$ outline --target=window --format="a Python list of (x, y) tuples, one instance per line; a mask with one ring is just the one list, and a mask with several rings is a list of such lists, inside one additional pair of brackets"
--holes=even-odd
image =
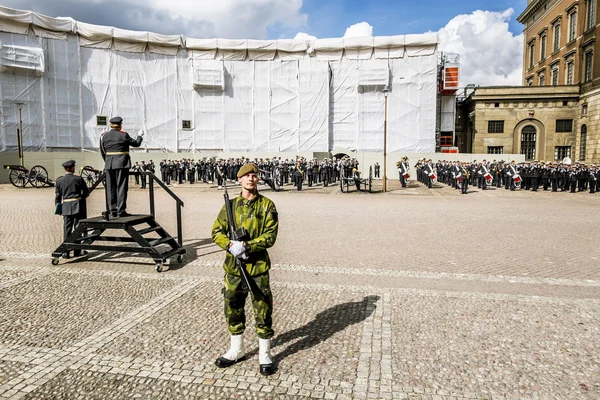
[(534, 43), (531, 43), (529, 46), (529, 67), (531, 68), (533, 67), (535, 62), (534, 61), (535, 47)]
[(568, 41), (570, 42), (574, 40), (575, 40), (576, 34), (576, 27), (577, 13), (578, 12), (574, 11), (569, 15), (569, 32)]
[(185, 130), (190, 130), (192, 129), (191, 120), (182, 120), (182, 129)]
[(588, 106), (587, 104), (583, 104), (582, 107), (582, 114), (583, 116), (587, 115), (588, 111)]
[(494, 102), (494, 107), (497, 108), (499, 108), (500, 104), (501, 103), (496, 102), (495, 104)]
[(539, 82), (539, 86), (544, 86), (545, 84), (545, 78), (543, 73), (541, 73), (538, 78)]
[(562, 160), (567, 157), (569, 157), (570, 159), (571, 153), (571, 146), (556, 146), (555, 149), (555, 160)]
[(557, 133), (566, 132), (572, 132), (573, 128), (573, 120), (571, 119), (565, 119), (563, 120), (556, 120), (556, 131)]
[(560, 23), (556, 23), (553, 28), (554, 39), (553, 40), (553, 51), (555, 52), (559, 50), (560, 48)]
[(584, 82), (591, 82), (592, 80), (592, 71), (593, 53), (594, 52), (590, 51), (586, 53), (585, 54), (585, 62), (584, 69), (585, 67), (584, 74)]
[(540, 60), (544, 60), (546, 56), (546, 34), (545, 34), (540, 37)]
[(582, 125), (581, 130), (580, 145), (580, 149), (579, 160), (583, 161), (586, 159), (586, 155), (587, 135), (587, 127), (586, 125)]
[(571, 85), (573, 84), (574, 72), (574, 63), (573, 61), (569, 61), (567, 64), (567, 82), (566, 80), (567, 85)]
[(488, 154), (504, 154), (503, 151), (503, 146), (487, 146)]
[(522, 133), (521, 150), (521, 154), (524, 154), (527, 160), (531, 160), (535, 159), (536, 135), (537, 131), (535, 127), (531, 125), (528, 125), (523, 128)]
[(96, 120), (97, 126), (107, 126), (107, 116), (96, 116)]
[(504, 121), (502, 120), (500, 121), (488, 121), (488, 133), (504, 133)]
[(592, 29), (594, 27), (595, 23), (595, 6), (596, 0), (587, 0), (587, 23), (586, 30)]
[(551, 74), (552, 85), (554, 85), (554, 86), (558, 85), (559, 67), (557, 63), (556, 65), (552, 67)]
[(564, 106), (568, 106), (568, 101), (563, 101), (562, 104)]
[(533, 86), (533, 79), (528, 79), (527, 82), (527, 86)]

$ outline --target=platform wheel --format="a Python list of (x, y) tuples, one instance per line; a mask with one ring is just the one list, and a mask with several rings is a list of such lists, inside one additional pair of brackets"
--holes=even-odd
[(155, 265), (155, 269), (157, 273), (163, 272), (163, 261), (157, 261)]
[(51, 261), (52, 265), (56, 266), (57, 265), (59, 264), (59, 258), (57, 257), (53, 257)]

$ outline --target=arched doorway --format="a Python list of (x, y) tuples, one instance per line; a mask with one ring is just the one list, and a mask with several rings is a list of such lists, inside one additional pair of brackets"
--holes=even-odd
[(338, 153), (333, 156), (333, 157), (338, 160), (348, 156), (347, 154), (343, 153)]
[(522, 129), (521, 136), (521, 154), (524, 154), (526, 160), (534, 160), (536, 156), (536, 144), (537, 130), (535, 126), (531, 125), (527, 125)]

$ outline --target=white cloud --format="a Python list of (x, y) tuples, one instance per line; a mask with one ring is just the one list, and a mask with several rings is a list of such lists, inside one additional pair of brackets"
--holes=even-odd
[(373, 27), (365, 21), (352, 25), (346, 29), (346, 31), (343, 37), (358, 37), (373, 36)]
[(310, 41), (318, 39), (314, 36), (304, 32), (299, 32), (295, 35), (294, 40), (303, 40)]
[[(215, 36), (246, 38), (267, 38), (267, 27), (278, 24), (294, 28), (299, 28), (305, 26), (307, 19), (307, 15), (300, 12), (302, 5), (302, 0), (179, 0), (150, 0), (153, 8), (166, 10), (172, 18), (180, 18), (192, 20), (207, 20), (213, 23), (215, 28)], [(148, 0), (128, 0), (142, 3), (147, 4)]]
[(501, 12), (494, 12), (477, 10), (467, 15), (459, 15), (450, 20), (446, 26), (439, 31), (440, 39), (440, 47), (442, 51), (460, 54), (460, 87), (470, 83), (481, 85), (522, 85), (523, 34), (513, 35), (509, 30), (508, 23), (515, 11), (511, 8)]
[(301, 12), (302, 0), (92, 0), (85, 2), (78, 0), (4, 0), (2, 5), (10, 7), (36, 11), (50, 16), (67, 15), (79, 21), (95, 24), (116, 26), (125, 29), (151, 31), (159, 33), (180, 34), (190, 37), (214, 37), (252, 39), (264, 39), (268, 37), (268, 28), (273, 27), (298, 30), (305, 27), (308, 16)]

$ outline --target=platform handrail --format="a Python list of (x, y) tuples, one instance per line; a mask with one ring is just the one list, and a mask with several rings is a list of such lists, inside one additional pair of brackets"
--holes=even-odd
[(154, 196), (154, 182), (156, 182), (176, 201), (177, 223), (177, 240), (180, 246), (183, 246), (182, 241), (182, 215), (181, 208), (184, 207), (184, 202), (170, 189), (161, 180), (157, 178), (153, 172), (149, 171), (139, 171), (139, 174), (149, 176), (149, 188), (150, 208), (150, 212), (153, 217), (155, 217)]
[[(155, 215), (154, 192), (154, 182), (158, 183), (160, 187), (164, 189), (176, 202), (177, 222), (177, 240), (180, 246), (182, 246), (183, 239), (182, 238), (182, 218), (181, 207), (184, 207), (184, 202), (151, 171), (138, 171), (138, 175), (144, 175), (149, 177), (149, 191), (150, 213), (154, 219)], [(102, 170), (96, 181), (89, 190), (90, 195), (94, 189), (106, 178), (106, 174), (105, 170)], [(108, 210), (108, 203), (107, 208)]]

